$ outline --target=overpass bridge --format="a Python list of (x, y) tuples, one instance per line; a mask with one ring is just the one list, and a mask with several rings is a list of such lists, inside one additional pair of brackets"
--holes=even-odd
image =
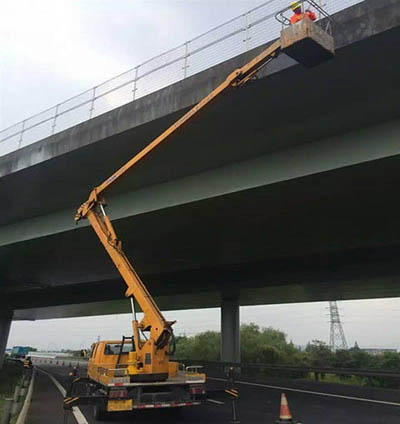
[[(341, 27), (335, 29), (337, 58), (308, 71), (282, 55), (249, 86), (227, 94), (184, 131), (149, 157), (109, 195), (109, 213), (124, 242), (125, 250), (163, 309), (222, 307), (223, 360), (238, 359), (239, 305), (400, 296), (398, 207), (400, 111), (397, 104), (400, 92), (398, 41), (400, 33), (400, 4), (399, 0), (364, 1), (334, 15)], [(221, 82), (227, 74), (257, 54), (258, 47), (90, 120), (0, 156), (0, 196), (3, 208), (0, 218), (0, 299), (1, 308), (0, 333), (5, 346), (10, 319), (36, 319), (124, 312), (129, 306), (123, 297), (124, 286), (91, 229), (85, 223), (74, 226), (74, 209), (86, 199), (90, 190)]]

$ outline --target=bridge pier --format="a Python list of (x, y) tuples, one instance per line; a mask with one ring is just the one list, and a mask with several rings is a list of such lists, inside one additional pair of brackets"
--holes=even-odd
[(240, 307), (238, 298), (227, 298), (222, 300), (221, 313), (221, 362), (240, 362)]
[(8, 338), (12, 319), (8, 316), (4, 317), (0, 317), (0, 369), (1, 369), (3, 365)]

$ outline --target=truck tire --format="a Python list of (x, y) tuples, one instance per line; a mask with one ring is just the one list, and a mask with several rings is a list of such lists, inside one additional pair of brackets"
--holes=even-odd
[(94, 405), (93, 410), (93, 415), (96, 421), (106, 421), (108, 418), (108, 413), (103, 405)]

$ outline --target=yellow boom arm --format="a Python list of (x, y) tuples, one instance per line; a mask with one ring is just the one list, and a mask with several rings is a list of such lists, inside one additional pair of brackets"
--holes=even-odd
[[(224, 81), (207, 96), (143, 149), (100, 185), (94, 188), (90, 194), (88, 200), (79, 207), (75, 217), (76, 221), (87, 218), (121, 275), (128, 287), (126, 296), (134, 296), (145, 316), (139, 324), (134, 321), (133, 327), (136, 351), (140, 352), (144, 345), (151, 344), (155, 347), (154, 353), (161, 349), (165, 349), (170, 339), (172, 332), (171, 327), (173, 323), (166, 321), (152, 297), (122, 250), (122, 245), (116, 234), (110, 221), (104, 210), (104, 192), (130, 170), (137, 163), (164, 141), (177, 132), (184, 124), (188, 122), (210, 103), (229, 88), (241, 86), (251, 79), (261, 68), (278, 55), (281, 49), (281, 44), (279, 39), (245, 65), (231, 73)], [(138, 333), (138, 329), (143, 330), (150, 330), (150, 339), (142, 345)]]

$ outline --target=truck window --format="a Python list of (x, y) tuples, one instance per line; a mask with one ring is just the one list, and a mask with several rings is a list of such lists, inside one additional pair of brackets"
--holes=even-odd
[[(117, 344), (111, 343), (110, 344), (106, 344), (104, 351), (105, 356), (106, 355), (118, 355), (120, 351), (121, 347), (121, 344)], [(122, 353), (127, 353), (133, 351), (134, 351), (134, 349), (131, 343), (125, 343), (123, 347), (123, 349)]]
[(93, 348), (91, 354), (91, 358), (94, 358), (97, 351), (98, 345), (97, 343)]

